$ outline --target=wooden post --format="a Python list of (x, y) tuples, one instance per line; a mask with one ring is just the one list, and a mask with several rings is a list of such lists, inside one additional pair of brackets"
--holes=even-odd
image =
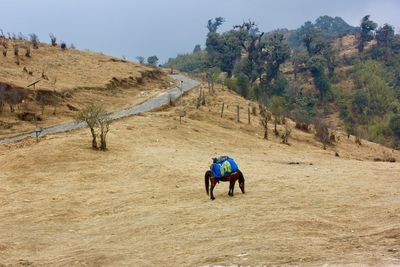
[(240, 118), (239, 115), (240, 111), (240, 107), (241, 106), (237, 105), (237, 122), (240, 122)]
[(224, 107), (224, 102), (222, 103), (221, 112), (221, 119), (223, 117)]
[(251, 115), (250, 111), (251, 113), (250, 108), (250, 104), (248, 107), (248, 124), (251, 124), (251, 116), (249, 115)]

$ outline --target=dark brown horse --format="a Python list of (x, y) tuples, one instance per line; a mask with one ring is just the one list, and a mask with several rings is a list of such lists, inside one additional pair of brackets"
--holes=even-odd
[[(228, 195), (233, 197), (234, 193), (234, 190), (235, 184), (238, 179), (239, 183), (239, 186), (243, 194), (245, 193), (245, 180), (243, 175), (241, 171), (240, 170), (238, 171), (225, 176), (218, 179), (217, 178), (213, 176), (212, 172), (209, 169), (205, 174), (205, 188), (208, 196), (209, 194), (212, 201), (213, 200), (215, 199), (213, 192), (213, 190), (216, 185), (219, 181), (230, 182)], [(210, 187), (210, 183), (211, 181), (211, 185)]]

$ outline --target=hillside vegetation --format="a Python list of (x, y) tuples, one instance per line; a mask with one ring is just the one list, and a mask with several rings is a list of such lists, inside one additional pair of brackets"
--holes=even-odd
[(234, 26), (232, 30), (220, 33), (218, 30), (224, 21), (221, 17), (208, 21), (208, 32), (205, 50), (196, 49), (192, 54), (180, 55), (174, 59), (170, 59), (166, 66), (194, 73), (225, 85), (249, 99), (255, 99), (274, 114), (289, 117), (301, 124), (326, 124), (331, 130), (340, 129), (357, 136), (395, 148), (399, 148), (400, 142), (400, 57), (400, 37), (391, 25), (385, 24), (379, 27), (368, 15), (362, 18), (360, 27), (352, 27), (338, 17), (321, 16), (313, 23), (308, 21), (297, 30), (280, 29), (273, 32), (263, 33), (253, 21)]

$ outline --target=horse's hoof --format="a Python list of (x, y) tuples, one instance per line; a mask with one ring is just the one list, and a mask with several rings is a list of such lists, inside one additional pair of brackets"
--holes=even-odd
[(215, 200), (215, 197), (213, 197), (209, 199), (214, 200)]

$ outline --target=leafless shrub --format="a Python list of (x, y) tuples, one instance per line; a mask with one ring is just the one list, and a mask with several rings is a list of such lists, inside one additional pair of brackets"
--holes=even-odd
[(29, 58), (31, 57), (31, 50), (29, 45), (25, 47), (25, 56)]
[(57, 39), (53, 33), (50, 33), (49, 36), (51, 41), (51, 45), (53, 46), (57, 46)]
[(5, 88), (5, 99), (7, 102), (10, 108), (10, 112), (13, 113), (15, 110), (15, 106), (22, 102), (24, 98), (24, 92), (22, 89), (18, 88), (11, 88), (11, 87), (6, 85)]
[(18, 40), (23, 41), (23, 40), (27, 40), (27, 37), (21, 32), (18, 33), (18, 38), (17, 36)]
[(41, 78), (45, 80), (49, 80), (48, 76), (45, 74), (45, 70), (42, 70)]
[(287, 119), (285, 121), (285, 131), (282, 135), (281, 137), (282, 139), (282, 143), (286, 144), (290, 144), (288, 142), (289, 137), (291, 133), (291, 128), (289, 126)]
[(108, 115), (104, 114), (98, 118), (98, 122), (100, 130), (100, 150), (105, 151), (107, 150), (107, 145), (106, 138), (109, 131), (110, 125), (112, 121), (110, 117)]
[(327, 145), (330, 143), (329, 134), (329, 128), (327, 124), (321, 120), (319, 119), (318, 118), (315, 122), (315, 129), (316, 131), (315, 136), (321, 141), (323, 145), (323, 149), (325, 150)]
[(76, 49), (75, 45), (72, 43), (70, 45), (70, 49)]
[(291, 117), (296, 121), (295, 128), (305, 132), (309, 132), (310, 130), (310, 125), (312, 121), (310, 115), (306, 112), (303, 110), (299, 109), (295, 109), (290, 113), (292, 114)]
[(18, 45), (14, 45), (14, 55), (15, 57), (19, 57), (19, 46)]
[(392, 157), (394, 156), (389, 153), (385, 152), (383, 152), (383, 154), (382, 158), (378, 157), (374, 158), (374, 161), (381, 162), (389, 162), (393, 163), (396, 162), (396, 158)]
[(42, 121), (42, 117), (41, 117), (38, 115), (32, 112), (21, 112), (23, 113), (19, 113), (17, 116), (20, 120), (25, 121), (31, 121), (29, 122), (36, 121)]
[(67, 46), (65, 42), (61, 42), (61, 46), (60, 44), (62, 50), (66, 50), (67, 48)]
[(19, 47), (18, 45), (14, 45), (14, 50), (15, 62), (18, 66), (20, 64), (19, 55)]
[[(85, 122), (90, 130), (92, 137), (92, 148), (97, 150), (98, 149), (105, 151), (107, 150), (107, 144), (106, 139), (109, 129), (111, 122), (111, 118), (107, 115), (103, 106), (95, 104), (90, 104), (90, 105), (81, 110), (75, 118), (76, 122)], [(97, 142), (97, 137), (101, 138), (100, 139), (100, 148)]]
[(39, 40), (38, 36), (34, 33), (30, 34), (29, 33), (30, 41), (31, 42), (34, 49), (38, 49), (39, 47)]
[(259, 106), (260, 114), (260, 122), (263, 127), (264, 131), (264, 139), (268, 140), (268, 121), (270, 120), (270, 116), (268, 116), (268, 111), (265, 106), (264, 106), (260, 104)]
[(256, 106), (253, 106), (252, 104), (251, 109), (251, 114), (254, 116), (258, 115), (257, 114), (257, 110)]
[(337, 138), (335, 133), (333, 132), (331, 132), (330, 135), (329, 140), (330, 138), (330, 143), (336, 143), (337, 142)]

